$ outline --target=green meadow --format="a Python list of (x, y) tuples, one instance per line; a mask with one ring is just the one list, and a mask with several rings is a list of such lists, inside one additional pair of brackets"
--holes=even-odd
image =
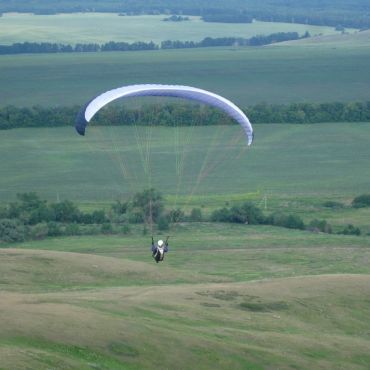
[(248, 38), (261, 34), (269, 34), (277, 32), (297, 32), (302, 36), (307, 30), (312, 35), (325, 34), (337, 34), (333, 27), (319, 26), (285, 23), (255, 22), (248, 24), (235, 24), (203, 22), (199, 17), (189, 17), (191, 21), (177, 22), (164, 22), (165, 15), (120, 16), (116, 14), (102, 13), (83, 13), (48, 15), (41, 15), (10, 13), (5, 13), (0, 21), (0, 44), (10, 44), (18, 42), (53, 42), (69, 44), (84, 43), (104, 43), (110, 41), (120, 41), (133, 42), (140, 41), (160, 43), (165, 40), (199, 41), (206, 37), (239, 37)]
[(350, 46), (327, 48), (320, 45), (309, 47), (276, 46), (255, 48), (214, 48), (128, 52), (114, 52), (77, 54), (9, 55), (0, 57), (0, 86), (1, 106), (12, 104), (17, 106), (48, 105), (54, 106), (82, 104), (101, 92), (121, 85), (140, 83), (159, 83), (180, 84), (201, 87), (220, 94), (234, 101), (243, 108), (261, 102), (274, 103), (348, 101), (361, 101), (368, 100), (370, 73), (369, 65), (370, 49)]
[[(89, 127), (85, 137), (79, 136), (72, 127), (20, 129), (1, 131), (0, 198), (3, 203), (14, 199), (16, 194), (31, 191), (37, 192), (42, 198), (52, 201), (67, 199), (75, 201), (87, 209), (105, 208), (118, 199), (126, 199), (139, 190), (154, 187), (166, 195), (168, 207), (182, 207), (186, 210), (201, 206), (206, 214), (222, 206), (250, 200), (254, 202), (268, 213), (279, 210), (298, 215), (308, 222), (315, 218), (324, 218), (338, 228), (354, 222), (366, 233), (370, 231), (368, 210), (348, 207), (355, 196), (369, 192), (370, 169), (369, 164), (370, 127), (368, 123), (333, 123), (309, 125), (265, 124), (255, 125), (255, 143), (248, 149), (240, 126), (188, 127), (169, 128), (161, 127)], [(325, 208), (323, 204), (327, 199), (342, 202), (346, 207), (335, 210)]]
[(369, 363), (370, 333), (368, 305), (370, 238), (317, 234), (271, 227), (257, 227), (242, 225), (193, 224), (179, 226), (164, 264), (157, 265), (152, 261), (148, 246), (148, 237), (135, 236), (136, 232), (123, 238), (106, 236), (59, 238), (13, 245), (0, 250), (1, 317), (0, 350), (3, 369), (48, 368), (82, 369), (152, 369), (156, 368), (205, 369), (264, 369), (268, 368), (301, 369), (366, 369)]
[[(369, 189), (369, 155), (370, 126), (366, 123), (350, 123), (305, 125), (263, 124), (255, 125), (255, 141), (251, 147), (247, 147), (242, 131), (238, 125), (231, 126), (167, 128), (161, 127), (89, 127), (85, 137), (78, 136), (71, 123), (71, 127), (46, 129), (20, 129), (1, 131), (1, 197), (3, 201), (17, 192), (35, 191), (49, 199), (55, 199), (56, 195), (78, 201), (107, 201), (132, 193), (134, 189), (152, 186), (162, 190), (164, 194), (187, 196), (191, 194), (208, 197), (220, 195), (226, 199), (234, 194), (252, 194), (261, 196), (300, 198), (298, 197), (336, 198), (344, 201)], [(146, 146), (150, 136), (150, 145)]]

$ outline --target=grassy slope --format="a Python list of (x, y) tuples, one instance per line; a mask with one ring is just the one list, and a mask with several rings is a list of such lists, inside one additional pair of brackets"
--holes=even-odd
[(179, 231), (165, 262), (160, 265), (153, 264), (147, 246), (147, 238), (131, 236), (124, 237), (62, 238), (18, 245), (24, 249), (1, 250), (1, 319), (0, 350), (3, 368), (22, 369), (26, 364), (32, 368), (44, 369), (52, 367), (76, 368), (129, 369), (177, 368), (181, 362), (181, 369), (205, 368), (262, 369), (268, 367), (333, 369), (343, 366), (348, 369), (365, 369), (370, 359), (368, 355), (370, 349), (368, 303), (370, 243), (368, 238), (340, 237), (265, 227), (206, 225), (185, 226)]
[[(358, 194), (369, 191), (369, 125), (365, 123), (344, 124), (297, 125), (255, 125), (256, 140), (251, 148), (247, 149), (240, 129), (237, 125), (230, 127), (225, 126), (185, 128), (176, 129), (154, 127), (150, 133), (145, 128), (117, 127), (90, 127), (85, 138), (77, 135), (73, 128), (38, 129), (18, 129), (1, 132), (2, 144), (0, 151), (2, 161), (0, 167), (3, 175), (0, 180), (2, 201), (18, 192), (35, 191), (50, 199), (56, 199), (58, 192), (60, 197), (84, 201), (109, 201), (122, 194), (126, 194), (150, 185), (149, 179), (142, 166), (148, 163), (151, 169), (151, 184), (169, 194), (182, 194), (188, 197), (194, 189), (194, 194), (200, 194), (200, 199), (194, 198), (194, 202), (210, 206), (223, 204), (227, 193), (233, 199), (233, 194), (251, 194), (256, 198), (262, 198), (267, 193), (269, 203), (274, 197), (283, 198), (309, 198), (312, 206), (327, 198), (336, 198), (345, 201)], [(147, 142), (147, 135), (151, 136), (149, 162), (141, 158), (140, 149), (147, 150), (140, 145)], [(196, 189), (196, 180), (203, 164), (210, 168)], [(184, 159), (183, 175), (176, 176), (176, 159)], [(208, 197), (214, 194), (224, 195), (219, 199), (210, 197), (208, 202), (203, 197), (206, 193)], [(176, 145), (176, 133), (181, 139), (181, 146)], [(240, 138), (236, 144), (232, 139), (236, 137)], [(177, 192), (177, 181), (182, 181)], [(166, 142), (166, 151), (162, 148)], [(138, 133), (141, 138), (137, 141)]]
[(102, 91), (125, 84), (140, 83), (168, 83), (198, 86), (222, 94), (243, 107), (260, 102), (275, 103), (345, 101), (368, 100), (370, 73), (368, 66), (370, 49), (348, 45), (336, 48), (326, 48), (319, 45), (308, 48), (287, 46), (281, 47), (244, 48), (240, 49), (228, 48), (211, 48), (184, 50), (114, 53), (93, 53), (62, 55), (34, 55), (0, 56), (0, 84), (1, 106), (11, 104), (19, 106), (42, 105), (66, 105), (81, 104)]
[(62, 14), (51, 16), (12, 13), (3, 15), (0, 24), (0, 44), (8, 44), (27, 41), (32, 42), (56, 42), (69, 44), (82, 43), (103, 43), (109, 41), (124, 41), (128, 42), (143, 41), (153, 41), (157, 43), (168, 39), (175, 40), (188, 40), (199, 41), (205, 37), (241, 37), (248, 38), (260, 34), (270, 34), (276, 32), (297, 32), (302, 35), (308, 30), (312, 35), (323, 34), (333, 34), (338, 33), (331, 27), (326, 27), (284, 23), (277, 23), (255, 22), (251, 24), (238, 24), (208, 23), (204, 22), (198, 17), (191, 17), (191, 21), (185, 22), (163, 22), (164, 15), (154, 16), (138, 16), (120, 17), (116, 14), (96, 13), (90, 13)]
[(350, 48), (355, 46), (358, 47), (368, 47), (370, 43), (370, 30), (363, 31), (348, 34), (347, 33), (331, 35), (322, 35), (310, 38), (300, 40), (283, 42), (275, 45), (280, 46), (289, 45), (294, 46), (321, 46), (326, 48), (329, 47), (344, 47), (346, 46)]

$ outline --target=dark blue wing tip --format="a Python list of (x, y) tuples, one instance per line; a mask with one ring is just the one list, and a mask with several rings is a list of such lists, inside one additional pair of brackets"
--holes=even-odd
[(88, 104), (86, 104), (81, 108), (76, 117), (75, 124), (75, 128), (79, 135), (84, 136), (85, 134), (85, 130), (88, 123), (86, 119), (85, 118), (85, 111)]
[(86, 135), (85, 134), (85, 127), (77, 126), (75, 126), (75, 128), (79, 135), (80, 134), (82, 136)]

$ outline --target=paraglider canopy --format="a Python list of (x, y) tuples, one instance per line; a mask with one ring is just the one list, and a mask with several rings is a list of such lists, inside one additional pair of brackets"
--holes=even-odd
[(249, 120), (242, 110), (229, 100), (221, 96), (205, 90), (193, 87), (177, 85), (143, 84), (133, 85), (125, 86), (102, 93), (89, 102), (82, 108), (77, 117), (75, 127), (77, 131), (80, 135), (84, 135), (87, 124), (101, 108), (113, 101), (120, 98), (129, 97), (152, 96), (174, 97), (194, 100), (212, 106), (219, 108), (225, 112), (239, 123), (245, 132), (248, 145), (252, 144), (253, 138), (253, 129)]

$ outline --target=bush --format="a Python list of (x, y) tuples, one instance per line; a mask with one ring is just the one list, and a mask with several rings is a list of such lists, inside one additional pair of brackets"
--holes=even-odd
[(142, 212), (140, 211), (135, 210), (131, 212), (130, 212), (128, 216), (128, 219), (129, 223), (136, 224), (145, 222), (144, 221), (144, 216)]
[(105, 223), (103, 224), (102, 224), (100, 229), (103, 234), (112, 234), (113, 232), (113, 228), (111, 224), (112, 223)]
[(285, 215), (280, 213), (276, 213), (271, 216), (270, 220), (273, 225), (283, 227), (294, 229), (298, 229), (303, 230), (305, 227), (303, 220), (298, 216), (294, 215)]
[(245, 223), (246, 224), (262, 224), (266, 223), (266, 219), (263, 214), (261, 210), (250, 202), (246, 202), (242, 204), (235, 206), (230, 209), (225, 207), (217, 210), (212, 213), (211, 217), (211, 221), (218, 222)]
[(199, 208), (193, 208), (191, 211), (189, 219), (192, 222), (198, 222), (202, 221), (203, 218), (201, 209)]
[(59, 224), (55, 222), (49, 222), (47, 225), (48, 229), (48, 233), (47, 235), (52, 237), (57, 236), (63, 235), (62, 234), (62, 230)]
[(108, 221), (104, 211), (102, 210), (95, 210), (91, 215), (91, 216), (93, 223), (98, 224), (102, 224), (107, 222)]
[(311, 221), (307, 228), (310, 231), (318, 232), (322, 232), (331, 234), (332, 232), (332, 228), (330, 224), (328, 224), (326, 220), (319, 220), (315, 219)]
[(17, 220), (11, 219), (4, 219), (0, 220), (0, 241), (5, 242), (15, 242), (24, 241), (26, 237), (27, 231), (26, 227), (21, 223)]
[(370, 207), (370, 195), (368, 194), (364, 194), (354, 198), (352, 202), (352, 206), (355, 208)]
[(39, 223), (31, 228), (29, 234), (30, 238), (33, 239), (38, 239), (40, 240), (46, 238), (48, 235), (48, 225), (45, 223)]
[(229, 209), (225, 207), (214, 211), (211, 215), (211, 221), (216, 222), (231, 222), (231, 213)]
[(249, 202), (245, 202), (240, 206), (235, 206), (231, 208), (231, 222), (251, 224), (262, 224), (265, 222), (265, 218), (262, 213), (262, 211), (256, 206)]
[(125, 224), (121, 229), (121, 233), (125, 235), (129, 234), (131, 231), (131, 229), (129, 225)]
[(180, 222), (184, 220), (185, 216), (184, 212), (179, 208), (170, 210), (167, 216), (169, 222), (176, 223), (176, 222)]
[(97, 225), (87, 225), (89, 226), (85, 226), (82, 230), (81, 228), (81, 234), (88, 235), (97, 235), (101, 233), (101, 225), (100, 227)]
[(79, 222), (81, 215), (81, 214), (76, 205), (71, 202), (67, 200), (64, 201), (59, 203), (51, 204), (50, 208), (54, 211), (55, 217), (55, 221), (64, 223), (75, 222)]
[(169, 229), (169, 222), (167, 217), (161, 216), (158, 220), (157, 226), (159, 230), (164, 231)]
[(128, 208), (128, 203), (126, 202), (122, 202), (118, 200), (111, 206), (112, 211), (116, 214), (119, 215), (125, 214), (127, 212)]
[(338, 234), (349, 235), (357, 235), (357, 236), (361, 235), (361, 232), (359, 228), (358, 227), (354, 227), (352, 224), (348, 224), (342, 231), (338, 232)]
[(140, 212), (143, 218), (141, 222), (145, 220), (149, 222), (156, 222), (160, 216), (164, 207), (162, 194), (152, 188), (135, 194), (133, 198), (132, 204), (133, 208)]
[(68, 224), (65, 229), (65, 235), (80, 235), (81, 232), (80, 229), (79, 225), (75, 223), (71, 223), (73, 224)]

